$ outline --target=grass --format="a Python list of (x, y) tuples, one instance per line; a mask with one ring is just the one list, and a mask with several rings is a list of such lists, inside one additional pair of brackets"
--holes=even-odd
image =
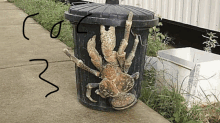
[(160, 50), (163, 50), (172, 48), (173, 47), (167, 44), (170, 44), (172, 42), (172, 38), (168, 37), (167, 34), (163, 34), (160, 32), (160, 28), (159, 27), (163, 25), (160, 21), (158, 24), (158, 25), (153, 27), (149, 29), (148, 41), (147, 46), (147, 56), (152, 56), (156, 57), (157, 56), (157, 52)]
[(189, 109), (185, 100), (181, 95), (179, 91), (174, 88), (169, 89), (164, 86), (164, 88), (162, 85), (162, 89), (155, 87), (155, 82), (158, 81), (155, 76), (159, 72), (152, 68), (149, 70), (145, 71), (144, 81), (142, 81), (142, 87), (140, 100), (141, 100), (147, 105), (156, 111), (170, 121), (170, 122), (175, 123), (220, 123), (220, 103), (218, 103), (207, 105), (203, 105), (197, 104), (193, 106)]
[[(148, 70), (146, 70), (144, 75), (144, 79), (142, 82), (142, 87), (140, 100), (163, 116), (171, 122), (174, 123), (220, 123), (220, 102), (218, 103), (206, 105), (196, 104), (189, 109), (185, 100), (178, 89), (176, 89), (171, 85), (169, 88), (162, 85), (160, 89), (156, 87), (155, 86), (156, 81), (159, 81), (164, 80), (160, 83), (166, 83), (166, 80), (162, 79), (160, 79), (156, 80), (156, 74), (163, 72), (164, 71), (156, 71), (152, 66), (152, 69)], [(159, 23), (158, 27), (154, 27), (149, 30), (150, 34), (149, 33), (148, 41), (147, 56), (151, 56), (156, 57), (159, 50), (163, 50), (173, 48), (168, 45), (167, 45), (171, 39), (161, 33), (159, 27), (163, 24)], [(168, 81), (171, 81), (172, 84), (172, 78)], [(169, 39), (167, 43), (166, 39)]]
[[(220, 107), (219, 109), (220, 104), (200, 105), (194, 105), (191, 109), (187, 109), (187, 106), (183, 97), (173, 88), (171, 91), (164, 87), (160, 92), (154, 85), (156, 80), (155, 76), (158, 72), (152, 69), (145, 72), (145, 77), (142, 83), (141, 97), (140, 98), (144, 103), (159, 113), (170, 121), (174, 123), (200, 123), (205, 122), (216, 123), (220, 122)], [(64, 20), (61, 30), (60, 35), (59, 34), (58, 39), (65, 43), (68, 47), (74, 48), (72, 32), (73, 30), (72, 25), (71, 25), (68, 20), (65, 20), (64, 15), (64, 11), (67, 11), (69, 9), (69, 5), (67, 6), (60, 2), (57, 2), (57, 0), (7, 0), (10, 2), (14, 2), (15, 5), (25, 11), (29, 15), (39, 13), (39, 14), (33, 17), (36, 21), (49, 31), (51, 31), (53, 25), (60, 21)], [(147, 53), (148, 56), (157, 56), (157, 51), (170, 48), (166, 41), (169, 41), (166, 35), (163, 35), (160, 31), (158, 27), (154, 27), (149, 30), (150, 33), (148, 38)], [(53, 31), (53, 35), (57, 35), (59, 27), (58, 24)], [(163, 24), (159, 23), (159, 27)]]
[(197, 122), (198, 118), (192, 118), (190, 114), (188, 117), (187, 112), (187, 107), (184, 103), (185, 100), (184, 99), (181, 95), (174, 90), (171, 91), (164, 87), (160, 92), (154, 85), (156, 80), (155, 78), (156, 72), (154, 69), (152, 69), (150, 70), (145, 72), (145, 77), (143, 82), (142, 83), (142, 87), (140, 100), (141, 100), (145, 103), (150, 107), (159, 113), (167, 119), (172, 122), (183, 123), (191, 122), (193, 121)]
[[(33, 15), (33, 19), (49, 31), (51, 31), (52, 27), (57, 23), (60, 21), (64, 20), (64, 22), (62, 24), (60, 33), (58, 37), (57, 38), (63, 42), (68, 46), (72, 48), (74, 47), (73, 40), (72, 31), (73, 33), (73, 28), (70, 22), (64, 18), (64, 12), (68, 10), (70, 5), (62, 5), (64, 4), (60, 2), (56, 2), (53, 0), (8, 0), (9, 2), (13, 2), (16, 6), (23, 10), (25, 10), (23, 11), (29, 15), (31, 15), (36, 13), (40, 13), (38, 15), (34, 16)], [(54, 29), (52, 34), (55, 36), (58, 34), (59, 28), (59, 23)]]

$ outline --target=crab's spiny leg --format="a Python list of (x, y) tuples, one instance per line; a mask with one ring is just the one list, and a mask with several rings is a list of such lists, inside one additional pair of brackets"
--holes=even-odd
[(103, 98), (107, 98), (99, 91), (101, 90), (98, 89), (94, 92), (99, 95)]
[(128, 18), (128, 20), (126, 20), (125, 31), (124, 36), (124, 40), (123, 38), (118, 51), (119, 54), (123, 54), (123, 53), (127, 46), (129, 37), (132, 24), (133, 13), (131, 12), (130, 11)]
[(113, 51), (115, 47), (116, 43), (115, 28), (116, 27), (111, 26), (108, 31), (105, 30), (105, 26), (103, 25), (100, 26), (101, 37), (100, 35), (101, 42), (101, 46), (102, 52), (106, 61), (113, 64), (118, 64), (117, 62), (116, 53), (117, 52)]
[(92, 99), (91, 96), (91, 92), (92, 88), (95, 88), (99, 86), (99, 83), (88, 83), (86, 87), (87, 89), (86, 93), (86, 97), (91, 101), (93, 102), (97, 102), (97, 101)]
[(120, 66), (122, 69), (122, 71), (124, 67), (125, 57), (126, 53), (124, 51), (126, 48), (128, 44), (128, 41), (130, 33), (132, 22), (133, 14), (134, 13), (130, 12), (128, 17), (128, 21), (127, 19), (125, 27), (124, 39), (122, 39), (122, 40), (119, 47), (117, 54), (117, 58), (119, 62)]
[(128, 41), (130, 33), (131, 26), (132, 24), (133, 12), (130, 12), (128, 16), (128, 20), (126, 20), (126, 25), (125, 30), (124, 39)]
[(137, 72), (135, 73), (130, 76), (134, 79), (138, 79), (139, 77), (139, 72)]
[(85, 65), (82, 60), (77, 59), (73, 54), (72, 56), (66, 47), (63, 51), (64, 51), (64, 52), (71, 60), (72, 61), (75, 63), (76, 63), (77, 66), (93, 74), (98, 77), (100, 76), (100, 72), (92, 69)]
[(136, 35), (136, 37), (132, 50), (129, 55), (127, 59), (125, 61), (124, 68), (124, 72), (127, 73), (132, 63), (133, 58), (134, 58), (138, 43), (139, 43), (138, 35)]
[(87, 50), (89, 54), (89, 55), (91, 58), (91, 60), (95, 67), (100, 71), (102, 70), (102, 58), (99, 54), (95, 48), (96, 44), (95, 39), (96, 41), (96, 35), (95, 35), (88, 41), (87, 46)]

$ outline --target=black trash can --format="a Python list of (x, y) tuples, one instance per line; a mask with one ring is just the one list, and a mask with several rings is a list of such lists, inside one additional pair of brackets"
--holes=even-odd
[[(148, 29), (158, 24), (158, 19), (153, 12), (141, 8), (125, 5), (119, 5), (117, 0), (106, 0), (106, 4), (90, 3), (75, 6), (71, 6), (68, 12), (65, 12), (65, 18), (69, 20), (73, 25), (73, 31), (74, 43), (75, 47), (74, 49), (74, 53), (77, 58), (82, 60), (87, 66), (93, 69), (97, 70), (93, 64), (87, 50), (87, 43), (89, 39), (96, 35), (96, 49), (103, 58), (103, 55), (101, 50), (100, 31), (100, 25), (105, 25), (107, 29), (110, 25), (115, 27), (116, 41), (116, 46), (114, 51), (117, 51), (119, 47), (121, 41), (124, 37), (125, 25), (128, 18), (129, 11), (134, 13), (132, 23), (131, 32), (129, 38), (128, 45), (125, 51), (127, 55), (131, 52), (134, 43), (135, 37), (133, 34), (138, 34), (140, 42), (139, 43), (131, 66), (128, 72), (129, 76), (139, 71), (139, 79), (135, 80), (135, 84), (133, 88), (136, 92), (135, 97), (139, 98), (141, 91), (141, 82), (143, 79), (143, 75), (145, 59), (147, 41), (149, 32), (148, 33)], [(88, 107), (96, 110), (107, 111), (113, 111), (115, 110), (111, 105), (108, 98), (103, 98), (95, 93), (96, 88), (92, 90), (91, 97), (99, 102), (94, 103), (90, 101), (86, 96), (86, 87), (88, 83), (99, 83), (103, 80), (86, 71), (76, 66), (76, 76), (77, 92), (78, 100), (84, 105)], [(76, 28), (78, 24), (78, 29)], [(82, 20), (80, 19), (85, 18)]]

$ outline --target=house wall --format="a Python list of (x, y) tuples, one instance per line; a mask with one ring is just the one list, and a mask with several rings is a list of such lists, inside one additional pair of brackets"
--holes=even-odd
[[(153, 11), (156, 15), (160, 15), (163, 18), (174, 21), (199, 27), (220, 32), (220, 0), (119, 0), (121, 5), (129, 5), (144, 8)], [(87, 0), (87, 1), (99, 3), (105, 3), (106, 0)]]

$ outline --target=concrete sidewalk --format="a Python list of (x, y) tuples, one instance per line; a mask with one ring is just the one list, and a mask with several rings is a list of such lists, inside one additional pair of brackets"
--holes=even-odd
[[(39, 25), (32, 18), (27, 19), (25, 27), (25, 34), (31, 40), (27, 40), (23, 37), (22, 30), (23, 21), (28, 15), (21, 10), (5, 0), (0, 0), (0, 123), (94, 123), (92, 122), (101, 123), (118, 123), (122, 122), (127, 123), (168, 123), (168, 121), (140, 101), (135, 106), (128, 110), (112, 112), (103, 112), (89, 109), (83, 106), (78, 102), (77, 97), (75, 83), (74, 63), (70, 61), (68, 57), (63, 53), (63, 49), (67, 46), (58, 40), (50, 38), (50, 33)], [(47, 71), (41, 76), (45, 79), (57, 85), (61, 89), (57, 92), (52, 94), (45, 98), (45, 95), (56, 89), (54, 87), (41, 80), (38, 76), (46, 68), (46, 63), (42, 61), (35, 61), (29, 62), (30, 59), (48, 59), (49, 65)]]

